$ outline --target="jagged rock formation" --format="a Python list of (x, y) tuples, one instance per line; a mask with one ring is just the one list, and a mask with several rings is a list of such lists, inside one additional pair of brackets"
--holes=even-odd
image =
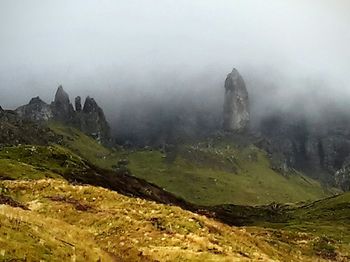
[(109, 136), (109, 127), (107, 122), (103, 111), (98, 105), (94, 99), (88, 96), (85, 101), (84, 106), (82, 111), (78, 112), (77, 116), (80, 129), (84, 132), (89, 134), (99, 141), (103, 141), (103, 139)]
[(69, 123), (73, 121), (74, 117), (74, 109), (71, 103), (70, 102), (69, 96), (64, 90), (62, 86), (59, 86), (55, 95), (55, 98), (51, 106), (54, 116), (55, 121), (60, 121), (65, 123)]
[(16, 109), (16, 111), (20, 117), (34, 121), (39, 121), (43, 120), (46, 121), (52, 118), (53, 116), (53, 111), (52, 111), (50, 106), (40, 99), (40, 97), (36, 97), (31, 99), (28, 105), (22, 106)]
[(224, 113), (224, 121), (223, 126), (225, 131), (236, 131), (240, 132), (246, 130), (248, 127), (250, 118), (249, 109), (248, 93), (243, 79), (237, 70), (235, 68), (228, 75), (225, 82), (225, 90)]
[(24, 119), (35, 121), (46, 121), (51, 120), (61, 122), (65, 124), (72, 125), (78, 128), (85, 133), (92, 136), (100, 142), (106, 144), (110, 141), (110, 129), (105, 117), (103, 110), (99, 107), (93, 98), (87, 97), (84, 106), (83, 111), (81, 105), (81, 98), (77, 97), (75, 100), (75, 105), (76, 111), (70, 101), (69, 96), (64, 90), (62, 86), (59, 86), (55, 95), (55, 99), (51, 104), (47, 104), (38, 97), (32, 98), (29, 103), (16, 109), (18, 116)]

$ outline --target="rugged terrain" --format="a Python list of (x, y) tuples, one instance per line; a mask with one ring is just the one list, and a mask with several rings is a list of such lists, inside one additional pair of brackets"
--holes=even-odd
[(57, 121), (66, 125), (74, 126), (83, 132), (93, 137), (98, 141), (104, 144), (109, 144), (111, 141), (109, 124), (106, 120), (103, 110), (98, 105), (94, 99), (87, 96), (83, 107), (81, 104), (81, 97), (75, 97), (75, 109), (70, 101), (69, 95), (64, 90), (62, 86), (59, 86), (55, 95), (54, 100), (51, 104), (47, 104), (38, 97), (32, 98), (28, 104), (18, 107), (15, 111), (21, 119), (37, 122)]
[(331, 195), (339, 190), (324, 187), (318, 182), (299, 173), (295, 170), (283, 175), (274, 167), (266, 153), (250, 142), (253, 138), (248, 138), (243, 135), (233, 136), (221, 135), (209, 140), (191, 144), (184, 144), (160, 150), (149, 148), (133, 150), (120, 148), (111, 150), (104, 147), (74, 128), (67, 128), (57, 123), (49, 125), (55, 132), (63, 137), (62, 143), (73, 151), (101, 168), (116, 170), (120, 168), (125, 168), (134, 176), (147, 180), (192, 203), (203, 205), (212, 205), (230, 203), (248, 205), (268, 204), (272, 202), (290, 202), (314, 200)]
[[(108, 175), (108, 171), (96, 168), (70, 150), (58, 145), (40, 146), (28, 145), (2, 147), (1, 151), (0, 214), (1, 218), (0, 239), (0, 258), (5, 261), (15, 259), (31, 261), (40, 259), (60, 261), (70, 259), (78, 261), (93, 261), (99, 259), (103, 261), (187, 261), (236, 261), (266, 260), (277, 261), (300, 261), (331, 260), (346, 261), (349, 250), (349, 240), (347, 236), (349, 217), (348, 194), (300, 205), (271, 205), (258, 207), (223, 205), (208, 207), (193, 205), (177, 198), (157, 187), (122, 173), (113, 173), (115, 180)], [(122, 195), (106, 188), (111, 188), (122, 193)], [(105, 188), (86, 184), (99, 184)], [(242, 227), (229, 226), (238, 224)]]
[[(109, 147), (112, 141), (109, 135), (109, 127), (102, 110), (92, 98), (87, 97), (83, 107), (80, 97), (75, 98), (75, 109), (62, 87), (58, 88), (54, 101), (48, 105), (38, 97), (14, 111), (0, 109), (0, 217), (0, 260), (107, 261), (322, 261), (348, 261), (350, 252), (349, 225), (349, 193), (343, 193), (348, 179), (347, 153), (346, 146), (334, 147), (342, 133), (327, 133), (325, 139), (314, 142), (312, 136), (304, 137), (305, 129), (290, 124), (290, 129), (273, 122), (262, 123), (262, 135), (249, 133), (249, 116), (248, 99), (243, 80), (234, 70), (228, 77), (226, 107), (226, 131), (219, 131), (207, 136), (147, 147), (119, 146)], [(328, 181), (309, 174), (307, 169), (320, 160), (330, 168), (336, 165), (339, 169), (333, 179)], [(314, 172), (324, 170), (315, 164)], [(236, 114), (242, 115), (241, 121), (236, 122)]]
[[(227, 167), (232, 166), (204, 153), (205, 158), (193, 159), (186, 154), (190, 147), (186, 145), (182, 148), (166, 151), (127, 151), (123, 149), (108, 149), (74, 128), (51, 122), (51, 130), (59, 140), (38, 145), (3, 145), (0, 151), (1, 178), (0, 187), (1, 244), (0, 255), (2, 260), (61, 260), (93, 261), (99, 259), (103, 261), (123, 260), (130, 261), (230, 261), (259, 260), (284, 261), (347, 260), (349, 250), (348, 227), (348, 194), (320, 201), (294, 205), (239, 206), (233, 205), (202, 206), (197, 204), (208, 203), (208, 199), (204, 201), (176, 191), (177, 196), (130, 174), (141, 176), (141, 172), (150, 159), (155, 158), (156, 162), (175, 167), (179, 157), (200, 166), (202, 170), (216, 168), (224, 170), (233, 176), (238, 175)], [(314, 199), (326, 195), (320, 185), (311, 180), (304, 186), (301, 174), (300, 181), (294, 180), (292, 187), (306, 186), (318, 193), (306, 199)], [(223, 150), (219, 138), (217, 142), (210, 141), (210, 146), (198, 145), (190, 150), (209, 152), (213, 150)], [(248, 145), (237, 145), (236, 152), (244, 151)], [(254, 150), (248, 152), (244, 159), (252, 158)], [(253, 201), (247, 196), (243, 196), (240, 201)], [(180, 167), (192, 169), (188, 163)], [(217, 204), (228, 202), (218, 198)], [(214, 194), (221, 192), (216, 189), (210, 194)], [(236, 168), (242, 168), (239, 161)], [(283, 195), (277, 192), (275, 198)], [(187, 201), (193, 199), (194, 204)]]

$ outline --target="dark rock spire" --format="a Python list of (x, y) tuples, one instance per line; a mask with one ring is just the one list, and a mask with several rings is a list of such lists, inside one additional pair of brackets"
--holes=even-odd
[(89, 97), (90, 96), (88, 96), (85, 101), (84, 105), (83, 110), (84, 113), (88, 113), (97, 112), (99, 109), (99, 107), (94, 99)]
[(82, 110), (81, 100), (81, 97), (79, 96), (78, 95), (75, 99), (75, 109), (78, 113), (79, 112)]
[(69, 96), (64, 90), (62, 86), (60, 85), (57, 90), (54, 101), (52, 104), (53, 113), (56, 120), (64, 122), (71, 122), (74, 117), (74, 109), (71, 103), (70, 102)]
[(243, 79), (237, 70), (235, 68), (228, 75), (225, 82), (225, 91), (224, 114), (224, 121), (223, 126), (226, 131), (236, 131), (240, 132), (245, 130), (248, 128), (250, 117), (249, 108), (248, 93)]
[(60, 85), (57, 90), (55, 95), (55, 99), (54, 102), (58, 104), (67, 105), (70, 103), (69, 96), (64, 90), (62, 86)]
[(105, 144), (109, 142), (110, 136), (110, 128), (104, 114), (103, 110), (98, 105), (94, 99), (88, 96), (85, 101), (82, 111), (83, 114), (80, 115), (80, 129), (84, 132), (94, 137), (99, 141)]

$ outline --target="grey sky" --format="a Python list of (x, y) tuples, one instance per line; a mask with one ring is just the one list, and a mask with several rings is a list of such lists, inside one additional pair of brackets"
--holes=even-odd
[(60, 84), (72, 95), (91, 95), (109, 106), (124, 102), (122, 97), (134, 95), (162, 98), (164, 94), (175, 94), (198, 93), (202, 90), (220, 95), (225, 75), (235, 66), (246, 79), (250, 89), (263, 94), (265, 88), (275, 85), (280, 98), (289, 98), (303, 94), (305, 88), (323, 89), (325, 94), (335, 90), (339, 97), (350, 96), (350, 15), (350, 1), (344, 0), (157, 0), (0, 0), (0, 106), (13, 107), (28, 101), (30, 97), (39, 95), (48, 102), (52, 99), (56, 87)]

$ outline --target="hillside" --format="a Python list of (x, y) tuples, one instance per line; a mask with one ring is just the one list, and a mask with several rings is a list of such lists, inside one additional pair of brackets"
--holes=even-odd
[(244, 205), (260, 205), (275, 202), (284, 203), (288, 202), (309, 201), (315, 200), (332, 195), (333, 190), (325, 189), (318, 182), (295, 171), (283, 175), (274, 169), (267, 154), (242, 137), (219, 137), (195, 144), (184, 144), (163, 150), (151, 149), (128, 150), (123, 148), (111, 150), (107, 149), (90, 138), (73, 128), (68, 128), (53, 122), (50, 127), (57, 133), (63, 136), (63, 143), (76, 153), (98, 166), (107, 169), (117, 169), (119, 161), (128, 163), (127, 167), (132, 175), (149, 181), (190, 202), (201, 205), (235, 204)]
[(115, 260), (140, 261), (249, 261), (253, 260), (274, 261), (284, 260), (297, 261), (322, 261), (323, 253), (318, 255), (317, 250), (320, 240), (310, 234), (302, 233), (294, 234), (282, 231), (274, 231), (258, 228), (242, 228), (230, 227), (202, 216), (183, 210), (177, 207), (163, 205), (137, 198), (126, 197), (105, 189), (89, 186), (71, 185), (61, 180), (44, 179), (35, 181), (0, 181), (1, 194), (0, 205), (1, 228), (0, 233), (0, 259), (5, 260), (41, 260), (60, 261), (69, 259), (77, 261), (111, 261)]
[[(349, 231), (349, 195), (334, 196), (316, 202), (259, 206), (245, 206), (231, 205), (204, 206), (194, 205), (184, 200), (192, 199), (195, 204), (202, 203), (189, 195), (183, 200), (177, 196), (183, 196), (180, 190), (173, 195), (157, 186), (137, 177), (158, 170), (160, 165), (175, 173), (183, 168), (192, 176), (183, 179), (189, 183), (197, 175), (216, 174), (218, 181), (223, 183), (224, 173), (243, 179), (245, 176), (254, 178), (254, 170), (264, 170), (271, 179), (277, 176), (283, 181), (293, 181), (296, 190), (307, 189), (322, 193), (322, 186), (311, 180), (305, 180), (298, 173), (284, 176), (273, 171), (265, 154), (253, 145), (232, 140), (232, 144), (220, 139), (192, 146), (187, 145), (162, 151), (147, 149), (134, 151), (123, 149), (107, 149), (91, 138), (72, 128), (51, 124), (60, 145), (9, 145), (0, 147), (0, 260), (97, 261), (259, 261), (319, 261), (328, 260), (345, 261), (349, 258), (350, 240), (347, 236)], [(278, 192), (272, 197), (282, 197), (276, 186), (287, 188), (285, 182), (272, 185), (271, 192)], [(220, 194), (215, 188), (209, 194)], [(301, 181), (308, 181), (303, 189)], [(190, 190), (191, 184), (186, 188)]]

